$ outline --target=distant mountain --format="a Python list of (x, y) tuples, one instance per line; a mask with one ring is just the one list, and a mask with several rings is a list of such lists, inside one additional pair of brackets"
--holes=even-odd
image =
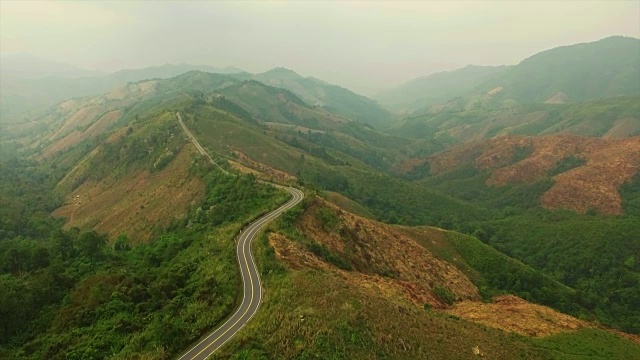
[[(234, 119), (251, 128), (251, 132), (237, 132), (233, 128), (226, 132), (212, 132), (204, 142), (221, 146), (215, 150), (227, 157), (233, 156), (226, 144), (248, 156), (258, 158), (266, 164), (294, 174), (301, 170), (300, 157), (301, 152), (307, 152), (309, 162), (312, 155), (332, 164), (358, 164), (379, 169), (390, 169), (398, 158), (406, 159), (406, 154), (421, 148), (423, 142), (429, 147), (428, 141), (401, 139), (378, 131), (365, 124), (353, 121), (320, 107), (309, 105), (291, 91), (267, 85), (256, 80), (238, 80), (235, 75), (215, 74), (199, 71), (192, 71), (169, 79), (142, 81), (119, 87), (101, 96), (68, 100), (29, 118), (30, 121), (5, 126), (7, 133), (14, 132), (28, 133), (38, 128), (48, 133), (40, 139), (30, 138), (29, 143), (42, 147), (42, 157), (54, 156), (84, 141), (89, 141), (108, 129), (120, 123), (134, 122), (134, 118), (143, 116), (156, 107), (165, 108), (174, 103), (185, 103), (194, 102), (193, 108), (185, 109), (185, 113), (194, 113), (198, 120), (221, 116)], [(254, 147), (255, 138), (271, 140), (259, 140), (270, 144), (263, 147)], [(207, 124), (195, 123), (195, 130)], [(276, 137), (280, 141), (274, 143), (272, 137)], [(273, 153), (278, 155), (261, 157)]]
[(446, 101), (455, 96), (463, 96), (472, 94), (478, 86), (484, 82), (489, 78), (505, 71), (510, 67), (506, 66), (481, 66), (469, 65), (463, 68), (451, 71), (447, 71), (441, 72), (411, 80), (393, 89), (382, 92), (375, 96), (374, 99), (379, 101), (382, 105), (392, 110), (400, 112), (411, 112), (427, 106)]
[(344, 116), (350, 119), (375, 126), (383, 126), (387, 124), (391, 118), (391, 114), (374, 101), (368, 98), (336, 85), (330, 84), (321, 80), (311, 77), (302, 77), (294, 71), (285, 68), (279, 67), (263, 73), (257, 74), (250, 78), (257, 80), (271, 86), (283, 88), (292, 92), (311, 105), (322, 107), (326, 109)]
[[(465, 107), (502, 108), (525, 103), (554, 103), (577, 102), (609, 97), (635, 95), (640, 94), (640, 39), (630, 37), (614, 36), (597, 41), (560, 47), (538, 53), (513, 66), (488, 67), (470, 66), (453, 71), (434, 74), (412, 80), (396, 88), (381, 93), (373, 98), (394, 111), (425, 113), (424, 109), (436, 104), (445, 103), (454, 98), (461, 98), (457, 102), (466, 102)], [(491, 95), (491, 101), (486, 101), (486, 95)]]
[(640, 39), (629, 37), (614, 36), (593, 42), (560, 47), (539, 53), (530, 57), (485, 81), (479, 88), (481, 93), (497, 87), (505, 88), (498, 96), (504, 99), (512, 99), (519, 103), (544, 102), (560, 92), (574, 102), (609, 97), (640, 94)]
[(310, 105), (322, 108), (353, 120), (375, 126), (385, 125), (391, 120), (391, 114), (372, 100), (341, 87), (311, 77), (305, 78), (291, 70), (283, 68), (276, 68), (260, 74), (252, 74), (235, 67), (218, 68), (202, 65), (178, 64), (180, 65), (167, 64), (161, 66), (123, 70), (104, 76), (98, 76), (74, 78), (53, 77), (39, 78), (19, 78), (3, 79), (1, 86), (0, 104), (2, 108), (0, 118), (16, 118), (28, 111), (52, 105), (56, 102), (69, 98), (100, 95), (125, 84), (142, 80), (171, 78), (193, 70), (221, 74), (233, 74), (233, 78), (240, 81), (247, 80), (256, 80), (268, 85), (289, 90)]
[(102, 72), (83, 69), (67, 64), (40, 58), (31, 54), (25, 53), (2, 55), (0, 58), (0, 74), (4, 80), (6, 78), (32, 79), (47, 77), (73, 78), (102, 75)]
[(115, 82), (121, 83), (132, 82), (148, 79), (169, 78), (177, 76), (193, 70), (222, 74), (242, 73), (244, 70), (234, 67), (217, 68), (205, 65), (177, 64), (166, 64), (161, 66), (149, 67), (137, 69), (127, 69), (118, 71), (107, 76), (110, 79)]
[[(55, 74), (71, 73), (71, 69), (66, 72), (61, 71), (69, 67), (59, 63), (59, 72), (53, 72), (55, 66), (43, 64), (43, 71), (39, 73), (34, 71), (30, 77), (18, 77), (22, 72), (17, 71), (15, 76), (4, 76), (4, 60), (3, 63), (3, 77), (0, 86), (0, 119), (9, 118), (15, 118), (31, 110), (49, 106), (62, 100), (77, 97), (95, 96), (106, 93), (115, 88), (133, 82), (149, 79), (155, 79), (170, 78), (194, 70), (224, 74), (244, 72), (243, 70), (233, 67), (219, 68), (203, 65), (177, 64), (171, 64), (147, 68), (122, 70), (108, 75), (76, 77), (75, 78), (50, 75)], [(13, 71), (18, 67), (8, 67), (6, 72)], [(48, 76), (44, 77), (40, 76), (46, 72)]]

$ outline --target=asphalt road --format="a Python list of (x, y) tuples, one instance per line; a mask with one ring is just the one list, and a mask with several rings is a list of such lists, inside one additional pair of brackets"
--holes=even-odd
[[(237, 256), (243, 284), (243, 298), (239, 307), (228, 320), (193, 346), (177, 360), (201, 360), (205, 359), (222, 346), (239, 331), (256, 313), (261, 303), (263, 294), (258, 270), (255, 263), (251, 248), (252, 241), (263, 226), (300, 202), (304, 197), (304, 192), (295, 188), (272, 184), (289, 192), (293, 196), (287, 203), (257, 219), (241, 232), (237, 245)], [(208, 156), (184, 124), (178, 113), (177, 115), (179, 122), (194, 144), (203, 154)]]
[(303, 191), (289, 187), (282, 187), (293, 196), (287, 203), (251, 223), (240, 235), (237, 246), (237, 255), (243, 283), (243, 298), (239, 307), (231, 317), (221, 326), (208, 335), (179, 358), (179, 360), (201, 360), (205, 359), (223, 345), (241, 329), (253, 316), (257, 312), (262, 300), (262, 288), (259, 274), (251, 250), (252, 241), (263, 226), (300, 202), (304, 197)]

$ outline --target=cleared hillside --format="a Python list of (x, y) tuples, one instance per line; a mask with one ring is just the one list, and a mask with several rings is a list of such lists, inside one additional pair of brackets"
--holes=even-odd
[[(546, 179), (552, 179), (553, 184), (542, 196), (540, 200), (543, 206), (550, 209), (563, 208), (582, 213), (592, 210), (605, 214), (621, 214), (623, 210), (619, 188), (634, 177), (640, 170), (640, 137), (635, 137), (620, 139), (603, 139), (564, 135), (537, 137), (498, 137), (479, 143), (459, 146), (425, 160), (429, 165), (431, 175), (443, 174), (463, 166), (470, 166), (489, 173), (484, 185), (500, 187), (508, 184), (531, 183)], [(422, 164), (413, 162), (411, 166), (422, 166)]]
[[(428, 228), (413, 229), (384, 225), (348, 213), (317, 199), (313, 199), (296, 215), (290, 215), (265, 234), (258, 248), (260, 267), (264, 277), (265, 299), (262, 309), (239, 337), (233, 339), (214, 358), (225, 358), (233, 354), (257, 358), (395, 358), (476, 359), (475, 347), (486, 357), (499, 359), (522, 358), (540, 359), (575, 354), (574, 341), (580, 341), (583, 345), (578, 353), (584, 355), (626, 357), (637, 351), (639, 345), (614, 334), (595, 329), (593, 325), (566, 316), (549, 309), (518, 300), (522, 305), (518, 308), (498, 297), (490, 306), (501, 309), (506, 322), (498, 325), (464, 314), (462, 309), (479, 300), (478, 290), (466, 274), (473, 274), (480, 283), (482, 277), (456, 249), (466, 248), (465, 242), (454, 245), (443, 230)], [(553, 327), (554, 331), (536, 333), (540, 338), (518, 335), (510, 332), (535, 332), (544, 327)], [(527, 319), (519, 329), (508, 325), (520, 321), (525, 315)], [(489, 316), (482, 303), (476, 302), (478, 310)], [(517, 268), (528, 271), (523, 265), (513, 263)], [(604, 341), (594, 342), (600, 335)], [(459, 312), (463, 317), (449, 315)], [(497, 262), (509, 261), (506, 257)]]

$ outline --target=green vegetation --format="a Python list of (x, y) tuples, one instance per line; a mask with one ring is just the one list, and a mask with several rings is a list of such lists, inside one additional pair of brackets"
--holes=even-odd
[(582, 158), (575, 157), (570, 155), (557, 162), (555, 167), (547, 174), (550, 176), (554, 176), (584, 165), (586, 164), (586, 160)]
[(622, 202), (625, 214), (631, 215), (640, 216), (640, 173), (637, 173), (632, 180), (622, 185), (620, 189), (620, 193), (622, 198)]
[(452, 291), (445, 287), (444, 286), (436, 285), (433, 290), (434, 294), (438, 297), (438, 299), (445, 303), (449, 305), (453, 305), (456, 299), (455, 300), (455, 295)]
[[(637, 305), (640, 300), (640, 264), (635, 261), (634, 254), (640, 254), (640, 222), (637, 216), (623, 216), (619, 217), (605, 216), (579, 215), (568, 212), (552, 212), (539, 210), (531, 213), (487, 222), (475, 225), (485, 231), (488, 244), (509, 255), (515, 257), (548, 274), (577, 291), (574, 302), (585, 309), (603, 323), (634, 334), (640, 332), (640, 310)], [(563, 307), (557, 307), (570, 313), (576, 314)]]
[[(560, 47), (535, 54), (483, 84), (480, 88), (488, 90), (502, 85), (505, 89), (499, 96), (513, 99), (520, 103), (531, 102), (543, 102), (559, 92), (566, 94), (571, 101), (580, 101), (625, 95), (636, 95), (640, 93), (640, 79), (637, 73), (640, 59), (640, 40), (632, 37), (615, 36), (593, 42)], [(592, 72), (595, 76), (583, 76)]]
[[(193, 168), (207, 184), (206, 199), (189, 217), (175, 223), (150, 243), (131, 246), (132, 240), (123, 235), (110, 244), (105, 236), (92, 232), (82, 232), (77, 229), (62, 230), (58, 221), (50, 220), (43, 211), (55, 207), (55, 198), (47, 198), (42, 194), (50, 194), (54, 182), (41, 181), (47, 168), (16, 159), (3, 162), (2, 183), (3, 197), (23, 205), (19, 223), (7, 221), (0, 224), (0, 287), (6, 290), (0, 294), (0, 357), (18, 359), (83, 359), (106, 358), (121, 359), (149, 357), (159, 359), (172, 357), (227, 316), (235, 305), (239, 284), (236, 268), (233, 239), (244, 223), (284, 201), (287, 197), (282, 191), (257, 183), (252, 176), (231, 177), (199, 167)], [(27, 182), (23, 185), (42, 189), (42, 193), (17, 189), (16, 176)], [(144, 163), (151, 163), (148, 157)]]
[[(389, 115), (368, 100), (337, 87), (281, 71), (260, 80), (292, 90), (265, 85), (247, 73), (230, 76), (193, 72), (158, 83), (153, 95), (125, 100), (119, 105), (100, 97), (124, 114), (104, 132), (89, 137), (39, 163), (37, 155), (68, 134), (50, 137), (68, 116), (53, 110), (37, 113), (38, 126), (18, 126), (2, 136), (0, 167), (0, 288), (0, 359), (170, 358), (226, 317), (236, 303), (239, 281), (235, 267), (233, 238), (245, 223), (284, 200), (284, 194), (256, 181), (253, 176), (226, 177), (194, 159), (190, 170), (206, 184), (206, 196), (182, 219), (156, 234), (147, 245), (123, 235), (109, 241), (103, 234), (75, 229), (61, 230), (61, 223), (48, 215), (61, 204), (61, 197), (90, 180), (121, 179), (138, 170), (157, 172), (169, 166), (187, 142), (174, 117), (177, 110), (204, 146), (216, 159), (248, 159), (295, 175), (304, 187), (339, 193), (349, 198), (333, 198), (368, 216), (397, 225), (433, 225), (449, 230), (445, 247), (422, 243), (437, 256), (459, 267), (477, 285), (485, 300), (496, 294), (511, 293), (579, 317), (640, 334), (640, 238), (640, 174), (621, 188), (625, 216), (579, 215), (564, 211), (541, 210), (540, 196), (553, 185), (553, 177), (583, 164), (585, 160), (567, 155), (545, 177), (533, 183), (486, 187), (489, 174), (467, 165), (433, 177), (428, 161), (406, 174), (400, 169), (406, 162), (425, 157), (459, 142), (505, 134), (544, 134), (567, 132), (593, 136), (639, 134), (640, 105), (632, 87), (622, 81), (602, 90), (605, 95), (631, 95), (571, 104), (527, 104), (513, 98), (530, 96), (529, 90), (510, 88), (496, 94), (453, 99), (442, 107), (422, 111), (398, 123), (388, 135), (369, 126), (383, 124)], [(340, 251), (308, 238), (295, 226), (302, 206), (283, 215), (270, 231), (281, 233), (320, 259), (344, 271), (342, 276), (319, 270), (288, 270), (277, 260), (265, 234), (256, 250), (267, 296), (256, 318), (217, 356), (243, 358), (432, 358), (446, 354), (464, 359), (477, 344), (490, 358), (630, 358), (639, 351), (638, 346), (602, 331), (590, 329), (538, 339), (510, 334), (396, 300), (346, 281), (355, 271), (393, 278), (385, 269), (366, 269), (371, 265), (354, 258), (348, 245)], [(350, 237), (333, 209), (320, 208), (311, 215), (331, 236)], [(517, 79), (517, 67), (541, 64), (534, 57), (520, 65), (502, 69), (478, 69), (474, 85), (500, 73), (503, 80)], [(601, 95), (598, 89), (562, 89), (563, 77), (543, 92), (565, 91), (573, 101)], [(445, 286), (433, 286), (434, 293), (443, 303), (454, 304), (456, 295)], [(104, 113), (101, 109), (93, 120), (68, 127), (65, 131), (86, 130)], [(519, 147), (510, 162), (527, 158), (532, 148)]]
[(317, 210), (316, 215), (321, 224), (324, 229), (330, 232), (336, 230), (339, 224), (339, 219), (335, 213), (330, 209), (324, 207)]
[(566, 313), (580, 315), (581, 308), (577, 301), (576, 292), (545, 275), (540, 271), (534, 269), (504, 255), (473, 237), (452, 232), (446, 235), (456, 251), (473, 270), (477, 272), (478, 277), (471, 276), (480, 290), (484, 298), (488, 300), (495, 295), (503, 293), (510, 293), (515, 294), (527, 300), (553, 307)]

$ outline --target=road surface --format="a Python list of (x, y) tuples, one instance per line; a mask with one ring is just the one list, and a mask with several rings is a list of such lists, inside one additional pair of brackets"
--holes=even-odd
[[(293, 196), (287, 203), (257, 219), (241, 232), (237, 245), (237, 256), (243, 284), (243, 298), (239, 307), (228, 320), (193, 346), (177, 360), (201, 360), (205, 359), (227, 342), (231, 338), (255, 315), (262, 301), (262, 288), (259, 273), (255, 263), (251, 248), (252, 241), (263, 226), (300, 202), (304, 197), (304, 192), (295, 188), (272, 184), (289, 192)], [(207, 154), (183, 123), (180, 115), (176, 114), (179, 122), (195, 146), (216, 165), (217, 165)]]

